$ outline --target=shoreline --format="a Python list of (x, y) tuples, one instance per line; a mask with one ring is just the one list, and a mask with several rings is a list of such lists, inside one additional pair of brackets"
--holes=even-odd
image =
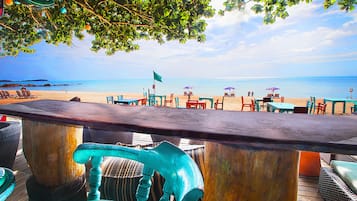
[[(98, 92), (76, 91), (61, 91), (47, 90), (49, 91), (41, 90), (30, 90), (32, 95), (36, 98), (27, 98), (25, 99), (15, 98), (16, 94), (16, 90), (8, 90), (13, 97), (6, 99), (0, 99), (0, 104), (8, 104), (27, 101), (31, 101), (44, 99), (69, 101), (72, 98), (76, 96), (80, 98), (82, 103), (83, 102), (106, 103), (106, 96), (113, 96), (116, 101), (118, 95), (122, 95), (126, 98), (142, 98), (144, 94), (140, 93), (131, 93), (109, 92)], [(241, 96), (237, 96), (233, 97), (224, 97), (224, 110), (237, 111), (241, 111)], [(291, 103), (297, 106), (306, 106), (306, 103), (309, 99), (309, 97), (303, 98), (284, 97), (286, 103)], [(180, 103), (180, 107), (184, 107), (188, 97), (181, 94), (174, 94), (174, 97), (179, 97)], [(336, 104), (335, 114), (340, 115), (343, 109), (342, 104)], [(346, 114), (350, 115), (351, 113), (350, 109), (353, 104), (351, 103), (347, 103), (346, 108)], [(328, 104), (326, 111), (326, 115), (331, 115), (331, 104)], [(245, 101), (250, 101), (252, 97), (244, 96)], [(190, 97), (193, 99), (198, 99), (200, 95), (195, 95)], [(323, 101), (320, 97), (315, 100), (319, 103)], [(214, 100), (223, 96), (213, 96)], [(274, 99), (275, 102), (280, 102), (280, 99)], [(243, 110), (248, 112), (248, 107)], [(166, 94), (167, 98), (169, 98), (170, 94)], [(175, 107), (175, 103), (173, 103), (171, 107)], [(207, 108), (210, 108), (208, 103)], [(259, 96), (254, 98), (260, 98)]]

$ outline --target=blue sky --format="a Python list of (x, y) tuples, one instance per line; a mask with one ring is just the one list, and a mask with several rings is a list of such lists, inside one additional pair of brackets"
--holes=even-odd
[[(36, 54), (21, 54), (16, 57), (0, 57), (0, 79), (22, 80), (42, 78), (52, 80), (81, 80), (104, 79), (137, 78), (151, 78), (153, 69), (165, 78), (193, 77), (206, 78), (269, 77), (319, 76), (344, 75), (357, 75), (357, 10), (347, 14), (335, 7), (324, 11), (322, 1), (309, 4), (301, 4), (288, 9), (290, 16), (271, 25), (263, 25), (262, 16), (251, 13), (249, 8), (242, 12), (227, 13), (224, 17), (218, 16), (207, 20), (208, 26), (206, 32), (207, 40), (204, 44), (193, 41), (183, 44), (173, 41), (161, 45), (154, 41), (140, 41), (141, 49), (137, 51), (128, 53), (118, 52), (112, 56), (106, 56), (104, 52), (95, 53), (90, 51), (90, 44), (91, 36), (87, 36), (83, 41), (75, 40), (72, 47), (61, 45), (57, 47), (43, 43), (36, 45)], [(213, 1), (212, 5), (218, 9), (223, 1)]]

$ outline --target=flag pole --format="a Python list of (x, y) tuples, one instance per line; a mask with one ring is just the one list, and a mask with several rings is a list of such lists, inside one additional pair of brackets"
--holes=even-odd
[(153, 81), (153, 90), (154, 94), (156, 94), (156, 90), (155, 79)]
[(154, 74), (153, 79), (153, 84), (152, 89), (153, 87), (153, 93), (156, 94), (156, 90), (155, 81), (155, 71), (153, 71), (153, 76)]

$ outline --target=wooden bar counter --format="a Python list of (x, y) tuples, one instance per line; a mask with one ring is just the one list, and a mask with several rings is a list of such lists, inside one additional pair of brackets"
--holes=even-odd
[[(51, 133), (46, 129), (42, 131), (37, 127), (39, 134), (36, 141), (39, 147), (46, 147), (51, 145), (46, 137), (67, 136), (62, 138), (64, 144), (69, 143), (76, 145), (78, 141), (73, 144), (73, 139), (78, 139), (77, 131), (69, 131), (75, 127), (87, 126), (104, 130), (119, 130), (186, 138), (206, 141), (205, 166), (205, 195), (204, 200), (210, 201), (223, 200), (227, 201), (246, 200), (266, 200), (286, 200), (293, 201), (297, 199), (297, 186), (299, 150), (319, 152), (347, 154), (357, 154), (357, 116), (326, 116), (256, 112), (217, 111), (213, 110), (191, 110), (170, 108), (146, 107), (131, 107), (108, 104), (45, 100), (5, 105), (0, 105), (0, 114), (4, 114), (22, 117), (25, 121), (29, 121), (30, 125), (23, 128), (24, 139), (30, 135), (32, 127), (38, 122), (48, 128), (53, 124), (62, 127), (61, 129), (52, 129)], [(72, 172), (80, 173), (74, 176), (63, 174), (61, 183), (65, 183), (80, 177), (81, 167), (69, 165)], [(34, 142), (23, 145), (28, 155), (35, 151), (28, 147)], [(76, 146), (67, 146), (66, 149), (70, 154)], [(43, 185), (51, 185), (51, 181), (43, 181)], [(69, 129), (67, 135), (63, 135), (63, 130)], [(58, 169), (65, 168), (57, 162)], [(52, 156), (51, 160), (60, 160)]]

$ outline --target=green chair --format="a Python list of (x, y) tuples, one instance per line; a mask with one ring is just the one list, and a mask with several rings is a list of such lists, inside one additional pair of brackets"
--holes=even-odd
[(179, 97), (175, 97), (175, 107), (180, 109), (184, 109), (187, 107), (180, 107), (180, 102)]
[(309, 114), (315, 114), (315, 110), (317, 109), (316, 98), (315, 96), (310, 96), (310, 104), (311, 104), (309, 108)]
[(148, 98), (149, 106), (155, 106), (157, 102), (156, 103), (156, 99), (155, 94), (149, 94), (149, 100)]
[(106, 99), (108, 104), (114, 104), (114, 100), (113, 96), (107, 96)]
[(118, 95), (117, 98), (119, 100), (123, 100), (124, 98), (124, 96), (122, 95)]
[(5, 201), (10, 195), (13, 191), (15, 187), (15, 178), (13, 172), (9, 169), (0, 167), (0, 201)]
[(145, 201), (149, 198), (149, 194), (151, 185), (151, 178), (156, 170), (165, 180), (163, 188), (163, 194), (159, 201), (168, 201), (171, 195), (174, 195), (176, 201), (199, 201), (203, 196), (203, 180), (201, 172), (193, 159), (183, 151), (174, 145), (165, 141), (154, 148), (146, 149), (140, 149), (115, 145), (110, 145), (91, 143), (85, 143), (78, 146), (74, 153), (73, 159), (78, 163), (84, 164), (90, 160), (92, 164), (92, 169), (90, 170), (89, 181), (89, 185), (90, 189), (88, 195), (88, 200), (99, 200), (100, 196), (99, 187), (101, 183), (101, 171), (100, 166), (105, 156), (119, 157), (129, 159), (143, 163), (143, 176), (140, 180), (136, 193), (136, 199), (139, 201)]

